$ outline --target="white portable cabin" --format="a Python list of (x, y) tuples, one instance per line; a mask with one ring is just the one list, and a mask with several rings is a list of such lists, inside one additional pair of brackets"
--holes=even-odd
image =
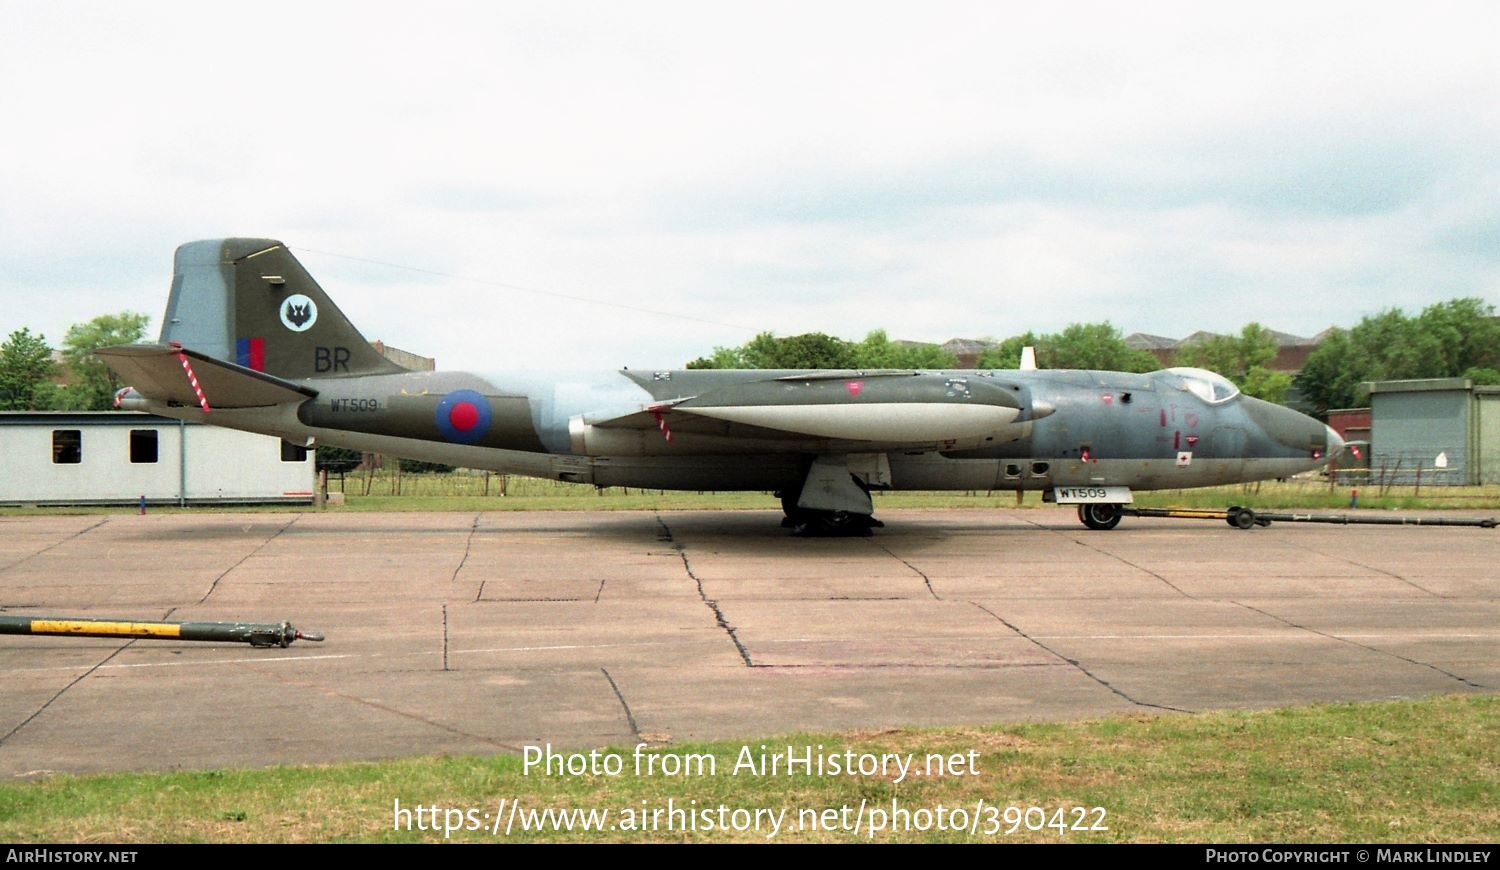
[(310, 503), (314, 497), (314, 452), (272, 437), (133, 412), (0, 412), (0, 504), (135, 504), (143, 495), (149, 504), (268, 503)]

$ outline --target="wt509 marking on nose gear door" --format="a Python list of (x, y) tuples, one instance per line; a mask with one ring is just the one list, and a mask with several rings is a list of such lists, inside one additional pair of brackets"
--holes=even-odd
[(1087, 503), (1132, 503), (1133, 498), (1130, 488), (1122, 486), (1078, 486), (1074, 487), (1058, 487), (1054, 489), (1055, 501), (1060, 504)]

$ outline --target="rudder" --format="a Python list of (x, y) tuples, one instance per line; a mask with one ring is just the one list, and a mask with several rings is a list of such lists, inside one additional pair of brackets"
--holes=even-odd
[(233, 238), (191, 242), (178, 247), (174, 259), (174, 276), (160, 342), (173, 343), (258, 371), (288, 379), (395, 373), (405, 370), (378, 353), (353, 326), (284, 244), (276, 240)]

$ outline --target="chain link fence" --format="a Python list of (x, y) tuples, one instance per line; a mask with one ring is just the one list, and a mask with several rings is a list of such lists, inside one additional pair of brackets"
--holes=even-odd
[(1335, 473), (1339, 483), (1368, 486), (1384, 495), (1393, 486), (1414, 487), (1419, 491), (1422, 486), (1465, 486), (1469, 484), (1468, 468), (1461, 457), (1442, 451), (1419, 450), (1382, 452), (1372, 455), (1367, 468), (1339, 468)]
[[(516, 475), (465, 469), (442, 472), (411, 473), (398, 471), (392, 463), (390, 468), (357, 470), (345, 472), (329, 472), (328, 492), (359, 496), (476, 497), (504, 498), (509, 497), (587, 497), (600, 495), (602, 491), (593, 485), (561, 482)], [(614, 488), (614, 492), (631, 492), (626, 488)]]

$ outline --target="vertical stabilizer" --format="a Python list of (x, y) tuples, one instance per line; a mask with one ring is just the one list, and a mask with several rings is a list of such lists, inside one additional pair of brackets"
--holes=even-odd
[(404, 370), (375, 351), (282, 243), (273, 240), (232, 238), (192, 242), (178, 247), (174, 260), (174, 276), (160, 340), (164, 343), (177, 343), (208, 355), (286, 379), (392, 373)]

